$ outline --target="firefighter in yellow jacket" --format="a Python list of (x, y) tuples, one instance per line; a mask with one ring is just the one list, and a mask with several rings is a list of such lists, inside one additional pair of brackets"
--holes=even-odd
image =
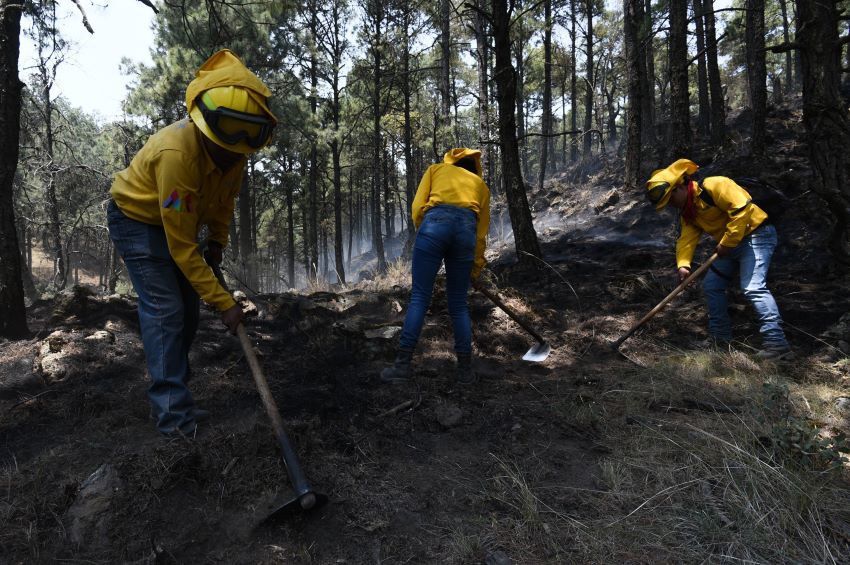
[[(151, 136), (126, 169), (115, 175), (107, 214), (110, 236), (122, 257), (139, 300), (139, 318), (147, 365), (152, 382), (148, 394), (159, 432), (167, 436), (195, 434), (197, 423), (209, 414), (196, 407), (187, 385), (190, 374), (188, 355), (198, 324), (200, 298), (217, 308), (225, 325), (234, 333), (242, 318), (242, 311), (215, 277), (207, 262), (220, 263), (247, 155), (267, 145), (277, 121), (266, 103), (272, 92), (229, 49), (216, 52), (202, 65), (186, 89), (186, 101), (189, 117), (167, 126)], [(198, 232), (204, 224), (208, 227), (206, 262), (198, 247)]]
[(690, 274), (691, 262), (701, 235), (705, 232), (715, 240), (715, 248), (718, 258), (711, 266), (703, 282), (703, 290), (708, 304), (710, 338), (717, 344), (728, 344), (732, 339), (731, 323), (728, 312), (727, 290), (737, 272), (741, 291), (752, 304), (759, 320), (763, 346), (756, 356), (768, 359), (789, 359), (792, 354), (781, 325), (782, 321), (776, 302), (765, 283), (772, 255), (777, 244), (776, 230), (766, 212), (754, 203), (749, 193), (731, 179), (723, 176), (706, 177), (700, 184), (690, 177), (699, 169), (695, 162), (685, 159), (679, 159), (664, 169), (656, 170), (646, 184), (648, 198), (659, 212), (669, 204), (679, 210), (681, 230), (676, 245), (677, 278), (682, 281)]
[(465, 148), (455, 148), (446, 153), (442, 163), (431, 165), (421, 179), (412, 206), (412, 218), (417, 230), (412, 259), (412, 285), (410, 302), (404, 324), (394, 365), (381, 371), (381, 381), (388, 383), (403, 383), (410, 380), (412, 355), (418, 340), (432, 296), (435, 279), (441, 263), (445, 263), (447, 301), (453, 328), (457, 360), (456, 381), (461, 384), (473, 384), (477, 379), (471, 365), (471, 327), (467, 298), (470, 282), (478, 277), (485, 264), (484, 253), (489, 225), (490, 192), (482, 177), (481, 151)]

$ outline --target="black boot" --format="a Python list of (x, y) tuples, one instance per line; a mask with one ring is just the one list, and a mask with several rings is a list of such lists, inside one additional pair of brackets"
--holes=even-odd
[(477, 382), (478, 378), (472, 367), (472, 353), (457, 353), (456, 380), (457, 383), (463, 385), (470, 385)]
[(400, 348), (397, 352), (396, 358), (393, 366), (386, 368), (381, 371), (380, 379), (383, 383), (394, 384), (401, 384), (410, 382), (411, 378), (411, 363), (413, 352), (414, 351)]

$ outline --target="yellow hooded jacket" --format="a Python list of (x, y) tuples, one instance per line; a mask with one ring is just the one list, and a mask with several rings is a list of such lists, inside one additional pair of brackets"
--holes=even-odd
[[(220, 285), (198, 250), (197, 235), (202, 224), (209, 227), (209, 240), (226, 245), (236, 196), (239, 192), (245, 159), (225, 171), (218, 169), (204, 147), (202, 133), (188, 117), (168, 126), (151, 136), (127, 168), (116, 175), (110, 192), (118, 207), (131, 219), (164, 228), (171, 256), (184, 275), (203, 300), (222, 312), (236, 304), (229, 293)], [(197, 95), (213, 87), (235, 85), (249, 89), (253, 97), (262, 97), (265, 109), (265, 98), (271, 94), (267, 87), (228, 50), (223, 50), (210, 57), (199, 70), (187, 89), (187, 105), (190, 110)]]
[[(767, 219), (767, 215), (763, 210), (753, 203), (750, 194), (730, 178), (718, 176), (704, 178), (701, 187), (698, 182), (695, 197), (695, 203), (697, 210), (695, 224), (682, 221), (681, 232), (676, 245), (677, 268), (685, 267), (689, 268), (701, 234), (706, 231), (715, 241), (726, 247), (734, 248)], [(703, 190), (708, 191), (716, 206), (709, 205), (698, 196)]]
[[(484, 255), (490, 219), (490, 191), (482, 177), (481, 151), (465, 148), (455, 148), (445, 154), (443, 163), (431, 165), (424, 174), (419, 184), (412, 206), (412, 216), (415, 227), (419, 228), (427, 211), (440, 204), (450, 205), (472, 210), (478, 218), (476, 247), (472, 278), (477, 278), (486, 263)], [(473, 157), (476, 163), (477, 175), (453, 164), (467, 156)]]

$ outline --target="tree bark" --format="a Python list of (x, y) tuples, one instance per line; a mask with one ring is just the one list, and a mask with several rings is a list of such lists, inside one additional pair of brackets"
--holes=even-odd
[(706, 50), (709, 86), (711, 118), (711, 141), (716, 146), (720, 146), (725, 140), (725, 99), (723, 95), (718, 59), (717, 39), (715, 29), (715, 18), (713, 0), (703, 0), (703, 10), (705, 17)]
[(803, 117), (810, 159), (814, 173), (813, 188), (828, 204), (827, 210), (831, 211), (835, 219), (829, 241), (829, 247), (835, 258), (845, 264), (850, 264), (850, 154), (846, 151), (850, 144), (850, 121), (839, 87), (841, 75), (841, 46), (839, 42), (836, 2), (812, 2), (808, 0), (797, 0), (797, 29), (796, 40), (799, 45), (803, 87)]
[(650, 147), (655, 144), (657, 135), (656, 128), (655, 67), (654, 60), (655, 52), (653, 43), (654, 37), (654, 31), (652, 23), (651, 0), (645, 0), (644, 11), (644, 22), (642, 26), (643, 33), (641, 34), (644, 45), (644, 61), (645, 71), (644, 98), (642, 116), (642, 142)]
[(0, 336), (12, 339), (24, 338), (29, 335), (26, 318), (25, 301), (21, 272), (21, 260), (15, 223), (13, 196), (13, 187), (19, 152), (20, 113), (22, 84), (18, 77), (21, 5), (11, 0), (0, 0), (0, 83)]
[(439, 0), (440, 14), (440, 50), (441, 54), (440, 67), (440, 86), (441, 104), (439, 136), (444, 149), (451, 145), (451, 104), (450, 93), (451, 43), (450, 26), (451, 0)]
[(377, 260), (377, 268), (379, 272), (385, 272), (387, 267), (381, 230), (381, 189), (382, 183), (381, 174), (382, 170), (381, 163), (382, 146), (381, 129), (381, 95), (383, 68), (382, 53), (382, 29), (384, 14), (383, 0), (369, 0), (370, 10), (369, 18), (374, 26), (371, 46), (373, 78), (372, 107), (373, 112), (372, 167), (371, 216), (372, 242)]
[(593, 25), (593, 6), (594, 0), (586, 0), (587, 21), (586, 34), (586, 69), (585, 92), (585, 109), (583, 147), (583, 159), (587, 159), (591, 156), (592, 146), (592, 136), (590, 132), (593, 126), (594, 92), (595, 88), (594, 71), (594, 48)]
[(671, 129), (670, 141), (673, 157), (677, 158), (690, 154), (691, 130), (690, 125), (687, 44), (687, 0), (671, 0), (670, 5), (669, 64), (670, 69)]
[(510, 27), (510, 15), (506, 0), (491, 0), (493, 33), (495, 42), (494, 49), (497, 70), (494, 77), (497, 84), (500, 144), (506, 198), (514, 235), (518, 262), (530, 266), (534, 264), (534, 257), (541, 258), (541, 252), (533, 224), (519, 161), (519, 149), (516, 138), (515, 107), (517, 78), (511, 62)]
[[(578, 128), (577, 123), (578, 103), (577, 80), (577, 34), (576, 29), (577, 23), (576, 0), (570, 0), (570, 20), (571, 54), (572, 64), (570, 80), (571, 112), (571, 131), (576, 133)], [(578, 133), (571, 134), (570, 161), (574, 164), (578, 159)]]
[(697, 79), (698, 107), (697, 130), (698, 135), (702, 136), (707, 138), (710, 134), (710, 106), (708, 88), (707, 65), (705, 51), (705, 39), (702, 0), (693, 0), (692, 3), (695, 23), (695, 27), (697, 43)]
[[(785, 51), (785, 63), (784, 67), (785, 71), (784, 84), (785, 92), (789, 94), (792, 92), (794, 78), (792, 54), (791, 50)], [(791, 43), (790, 33), (790, 29), (787, 6), (787, 0), (779, 0), (782, 22), (783, 42), (787, 44)]]
[(541, 127), (542, 137), (540, 145), (540, 161), (538, 183), (538, 189), (542, 191), (548, 162), (554, 152), (552, 144), (552, 25), (551, 0), (544, 0), (544, 71), (542, 105), (542, 118)]
[(626, 65), (628, 86), (627, 87), (628, 101), (626, 133), (625, 172), (625, 190), (634, 191), (638, 189), (641, 157), (642, 118), (643, 96), (645, 89), (641, 82), (646, 79), (643, 75), (643, 60), (645, 56), (642, 47), (640, 30), (644, 21), (643, 0), (623, 0), (625, 61)]
[(746, 46), (747, 72), (750, 102), (752, 111), (752, 132), (750, 148), (751, 154), (755, 156), (764, 155), (766, 118), (766, 78), (764, 0), (747, 0), (746, 21)]
[(485, 0), (477, 0), (478, 8), (473, 17), (473, 24), (476, 43), (476, 57), (478, 65), (478, 109), (479, 143), (481, 153), (481, 161), (482, 169), (485, 173), (485, 181), (490, 181), (489, 175), (490, 159), (490, 145), (485, 143), (480, 143), (480, 140), (489, 140), (490, 136), (489, 117), (489, 94), (488, 87), (489, 65), (489, 46), (487, 32), (487, 20), (481, 12), (485, 9)]

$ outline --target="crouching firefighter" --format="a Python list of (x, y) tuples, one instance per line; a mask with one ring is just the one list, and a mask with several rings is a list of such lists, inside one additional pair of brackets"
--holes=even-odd
[[(166, 436), (194, 436), (198, 422), (209, 414), (197, 407), (187, 386), (190, 375), (188, 354), (198, 325), (200, 298), (217, 309), (229, 331), (235, 332), (243, 317), (242, 310), (217, 280), (207, 262), (220, 264), (236, 199), (239, 190), (247, 155), (267, 145), (277, 121), (267, 105), (270, 89), (228, 49), (215, 53), (201, 66), (185, 92), (189, 117), (167, 126), (151, 136), (126, 169), (115, 175), (107, 212), (110, 236), (123, 260), (138, 298), (139, 321), (148, 371), (152, 381), (148, 394), (158, 430)], [(207, 225), (206, 260), (199, 250), (197, 238), (201, 226)]]
[(754, 203), (749, 193), (729, 178), (721, 176), (706, 177), (700, 184), (690, 177), (698, 170), (698, 165), (687, 159), (679, 159), (666, 168), (654, 171), (646, 185), (648, 198), (659, 212), (669, 204), (679, 210), (680, 232), (676, 245), (676, 261), (680, 283), (690, 274), (691, 262), (701, 234), (706, 231), (716, 242), (715, 251), (719, 258), (711, 265), (703, 282), (703, 289), (708, 307), (710, 340), (720, 346), (732, 341), (731, 323), (728, 312), (727, 289), (734, 279), (737, 269), (740, 288), (755, 310), (760, 326), (762, 349), (755, 355), (765, 359), (788, 359), (793, 355), (781, 326), (782, 320), (776, 303), (765, 283), (772, 255), (777, 244), (777, 233), (766, 212)]
[(430, 165), (421, 179), (412, 206), (412, 218), (417, 230), (412, 256), (412, 285), (410, 301), (399, 343), (398, 351), (394, 365), (382, 370), (381, 381), (387, 383), (404, 383), (410, 381), (412, 355), (419, 338), (431, 300), (436, 276), (441, 264), (445, 263), (446, 279), (446, 297), (454, 335), (454, 343), (457, 360), (455, 380), (458, 384), (468, 385), (476, 382), (477, 377), (472, 367), (472, 337), (467, 295), (471, 281), (477, 279), (485, 263), (484, 253), (489, 225), (490, 190), (483, 180), (479, 149), (455, 148), (446, 153), (442, 163)]

